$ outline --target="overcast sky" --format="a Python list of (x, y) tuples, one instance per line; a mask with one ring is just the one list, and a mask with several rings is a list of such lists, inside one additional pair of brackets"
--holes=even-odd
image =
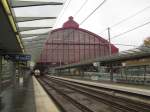
[[(149, 25), (150, 19), (150, 0), (106, 0), (106, 2), (91, 16), (79, 27), (86, 29), (95, 33), (106, 39), (108, 39), (108, 34), (106, 29), (110, 26), (111, 43), (115, 44), (119, 49), (121, 51), (133, 48), (142, 44), (144, 39), (145, 38), (149, 36), (150, 36), (150, 22)], [(64, 10), (62, 10), (55, 26), (55, 28), (57, 28), (61, 27), (64, 22), (68, 20), (68, 16), (75, 16), (74, 19), (76, 22), (81, 23), (98, 5), (104, 0), (67, 0), (65, 5), (64, 6)], [(57, 9), (52, 8), (55, 10), (53, 11), (51, 10), (47, 7), (43, 8), (36, 8), (34, 12), (36, 12), (35, 17), (39, 14), (45, 16), (46, 14), (50, 16), (52, 15), (50, 14), (56, 15), (55, 11), (59, 11), (61, 8), (57, 10)], [(31, 8), (29, 12), (24, 8), (20, 9), (16, 9), (16, 15), (21, 16), (23, 10), (23, 15), (33, 15), (33, 13), (31, 13)], [(135, 30), (123, 34), (119, 36), (115, 36), (117, 35), (142, 25), (147, 24), (142, 27), (138, 28)], [(52, 23), (50, 21), (48, 22), (49, 21), (45, 22), (45, 26)], [(86, 3), (82, 9), (78, 12), (83, 3)], [(121, 21), (125, 19), (125, 18), (129, 18), (127, 20), (118, 24)], [(36, 1), (51, 1), (49, 0), (33, 0)], [(117, 45), (120, 44), (130, 45), (132, 46)], [(19, 26), (24, 26), (22, 22)], [(33, 11), (33, 6), (32, 9)]]

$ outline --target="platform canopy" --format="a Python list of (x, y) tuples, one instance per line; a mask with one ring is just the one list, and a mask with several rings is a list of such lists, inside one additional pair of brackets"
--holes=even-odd
[(48, 34), (51, 30), (56, 22), (57, 18), (61, 11), (63, 7), (63, 5), (66, 0), (8, 0), (7, 2), (10, 9), (11, 9), (11, 13), (7, 14), (10, 15), (12, 15), (14, 21), (17, 28), (17, 33), (22, 41), (26, 53), (27, 53), (32, 55), (32, 59), (35, 61), (37, 60), (45, 42), (48, 37)]
[(102, 64), (111, 64), (109, 63), (113, 64), (113, 62), (117, 63), (118, 62), (122, 62), (131, 60), (136, 59), (142, 59), (146, 58), (145, 59), (150, 57), (150, 46), (140, 46), (140, 47), (133, 49), (124, 51), (114, 54), (110, 56), (106, 56), (90, 60), (86, 61), (81, 61), (80, 63), (76, 63), (62, 66), (58, 67), (56, 67), (54, 68), (59, 70), (60, 69), (74, 68), (88, 65), (91, 65), (96, 62), (100, 62)]

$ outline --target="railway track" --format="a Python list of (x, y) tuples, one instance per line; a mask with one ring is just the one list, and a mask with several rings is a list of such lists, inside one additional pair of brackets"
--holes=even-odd
[[(142, 104), (135, 102), (119, 98), (119, 97), (112, 96), (112, 94), (106, 94), (106, 92), (102, 91), (97, 88), (89, 87), (88, 86), (75, 83), (69, 81), (61, 80), (60, 79), (45, 77), (47, 78), (42, 78), (39, 80), (44, 87), (46, 90), (46, 91), (51, 92), (47, 89), (49, 87), (50, 87), (58, 93), (64, 98), (68, 101), (72, 103), (75, 107), (70, 107), (73, 108), (77, 107), (80, 111), (77, 111), (75, 109), (75, 112), (79, 112), (81, 111), (84, 112), (120, 112), (150, 112), (150, 106), (148, 105)], [(73, 97), (68, 95), (71, 95), (63, 91), (67, 89), (74, 93), (74, 96), (80, 97), (84, 95), (85, 96), (87, 97), (89, 101), (92, 100), (96, 101), (95, 102), (95, 106), (96, 104), (97, 106), (98, 107), (94, 107), (99, 109), (94, 109), (90, 108), (89, 110), (90, 105), (81, 103), (83, 102), (81, 98), (81, 101), (77, 101), (75, 98), (71, 98)], [(109, 109), (104, 109), (98, 108), (99, 106), (100, 108), (102, 104), (108, 106)], [(67, 108), (66, 107), (62, 107), (63, 103), (62, 104), (58, 104), (63, 108)], [(54, 97), (57, 97), (54, 95), (52, 96), (52, 95), (50, 92), (51, 96)], [(103, 108), (103, 107), (107, 108), (104, 106), (101, 107)], [(58, 98), (54, 99), (57, 100)], [(65, 112), (67, 112), (66, 109)], [(47, 86), (47, 88), (46, 88), (45, 87)], [(61, 102), (56, 102), (59, 103)]]
[[(52, 98), (56, 103), (60, 109), (61, 111), (66, 112), (106, 112), (105, 110), (99, 109), (101, 108), (97, 106), (97, 110), (96, 108), (94, 109), (89, 108), (92, 106), (84, 102), (84, 103), (81, 101), (80, 97), (81, 99), (81, 94), (78, 94), (73, 91), (69, 89), (63, 88), (65, 87), (60, 87), (56, 84), (52, 83), (51, 81), (45, 80), (41, 79), (43, 80), (39, 80), (39, 81), (43, 86), (44, 84), (44, 87), (47, 92)], [(121, 111), (117, 111), (114, 109), (115, 112), (119, 112)], [(76, 95), (77, 96), (79, 97), (76, 99)], [(114, 112), (112, 111), (107, 111), (110, 112)], [(73, 94), (73, 95), (70, 94), (74, 93)], [(78, 99), (80, 99), (80, 100), (77, 100)], [(74, 95), (75, 97), (73, 97)], [(87, 106), (91, 106), (89, 107)], [(54, 91), (56, 92), (53, 92)], [(89, 101), (89, 98), (88, 99)]]
[[(89, 85), (78, 83), (70, 81), (64, 80), (53, 78), (50, 79), (54, 81), (61, 82), (62, 84), (66, 84), (66, 86), (70, 87), (74, 87), (71, 89), (76, 89), (76, 90), (78, 89), (79, 91), (84, 90), (88, 93), (94, 94), (103, 99), (104, 97), (105, 99), (103, 100), (109, 99), (107, 100), (111, 99), (115, 104), (115, 102), (122, 103), (122, 105), (124, 105), (131, 108), (131, 107), (134, 108), (139, 109), (140, 111), (140, 112), (144, 111), (142, 112), (150, 112), (150, 105), (146, 104), (141, 103), (143, 102), (138, 102), (128, 99), (122, 98), (124, 97), (114, 96), (115, 93), (116, 95), (117, 91), (116, 94), (115, 91), (108, 90), (106, 89), (105, 91), (103, 87), (103, 89), (98, 87), (92, 86), (89, 87)], [(49, 78), (48, 76), (47, 78)]]

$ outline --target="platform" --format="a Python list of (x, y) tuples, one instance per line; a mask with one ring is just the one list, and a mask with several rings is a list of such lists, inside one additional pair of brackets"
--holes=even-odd
[(85, 84), (99, 87), (102, 87), (114, 90), (124, 91), (126, 92), (138, 94), (146, 96), (150, 96), (150, 87), (146, 86), (137, 85), (127, 84), (119, 83), (104, 81), (103, 82), (99, 81), (100, 82), (96, 81), (92, 81), (79, 79), (75, 79), (63, 77), (59, 77), (51, 76), (53, 77), (67, 80), (71, 81)]
[(35, 78), (34, 76), (26, 75), (23, 78), (19, 79), (15, 85), (12, 84), (11, 86), (4, 91), (3, 91), (1, 95), (2, 99), (2, 101), (0, 107), (0, 112), (59, 112), (59, 111), (52, 100), (48, 97), (47, 93), (46, 93), (38, 82)]
[(45, 91), (41, 86), (34, 76), (31, 78), (33, 78), (34, 92), (35, 90), (34, 94), (35, 96), (36, 108), (36, 112), (59, 112), (59, 111), (54, 103), (49, 97), (47, 93)]
[(14, 85), (12, 82), (11, 86), (3, 91), (1, 95), (2, 99), (1, 105), (1, 109), (0, 111), (3, 112), (36, 112), (35, 99), (33, 86), (33, 82), (32, 77), (28, 75), (29, 76), (27, 76), (23, 78), (19, 78), (21, 79), (15, 81), (17, 81)]

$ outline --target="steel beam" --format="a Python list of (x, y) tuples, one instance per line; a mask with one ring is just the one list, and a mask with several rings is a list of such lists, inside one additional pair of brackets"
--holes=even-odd
[(23, 38), (26, 38), (36, 36), (46, 36), (47, 34), (47, 37), (49, 32), (45, 32), (47, 33), (35, 34), (21, 34), (22, 39)]
[(46, 29), (51, 28), (53, 27), (19, 27), (19, 32), (26, 31), (34, 30), (41, 29)]
[(10, 4), (12, 8), (16, 8), (25, 7), (40, 6), (51, 5), (63, 5), (63, 3), (61, 2), (44, 2), (30, 1), (20, 1), (14, 0), (10, 0)]
[(18, 22), (22, 22), (33, 21), (38, 20), (51, 19), (56, 19), (56, 17), (15, 17), (17, 23)]

